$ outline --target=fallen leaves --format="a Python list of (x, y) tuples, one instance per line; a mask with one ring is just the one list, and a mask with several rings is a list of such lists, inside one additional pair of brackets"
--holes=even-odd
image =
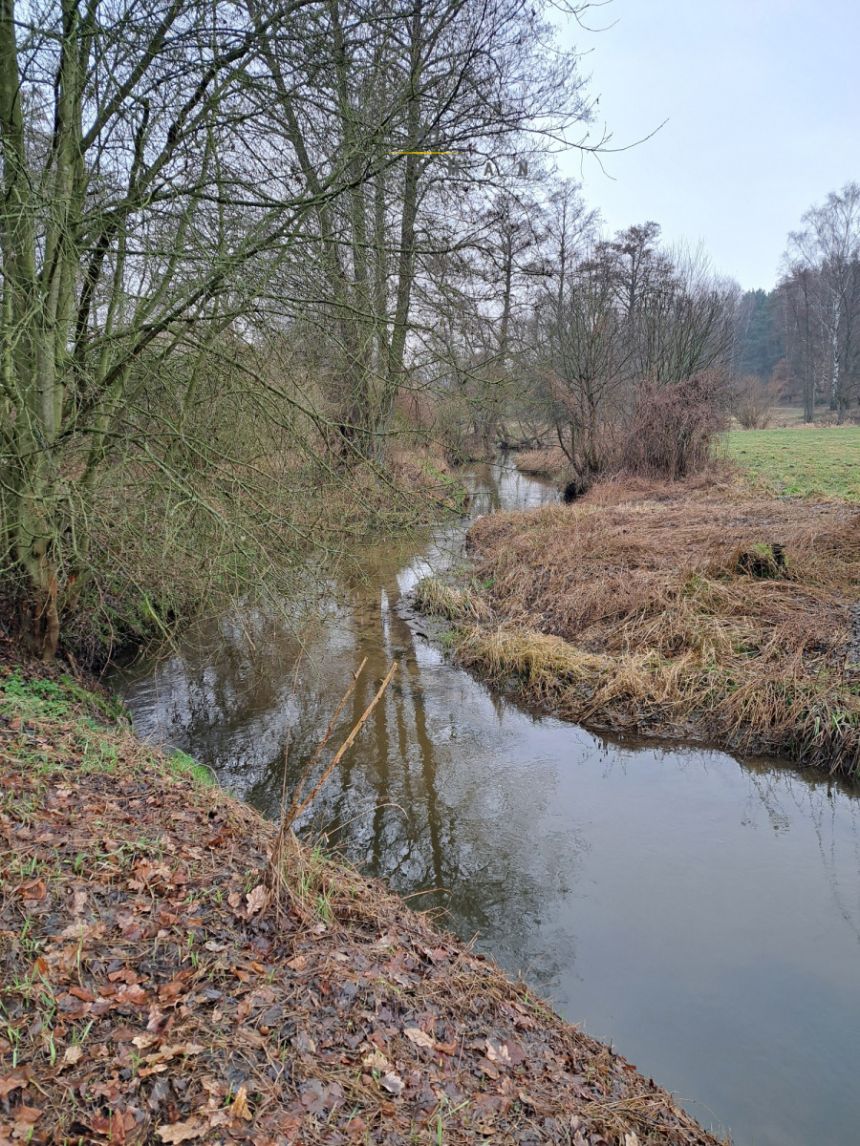
[(64, 1053), (62, 1062), (66, 1066), (72, 1066), (77, 1064), (81, 1059), (83, 1055), (83, 1048), (79, 1045), (68, 1046)]
[(140, 1077), (145, 1078), (152, 1074), (159, 1073), (167, 1070), (168, 1064), (178, 1057), (186, 1058), (201, 1054), (205, 1049), (204, 1045), (189, 1043), (171, 1045), (162, 1045), (157, 1052), (145, 1056), (138, 1071)]
[(418, 1027), (405, 1027), (403, 1034), (416, 1046), (432, 1050), (435, 1046), (435, 1040)]
[(28, 1085), (28, 1080), (26, 1076), (21, 1074), (15, 1074), (10, 1076), (0, 1077), (0, 1099), (5, 1099), (12, 1093)]
[(247, 1087), (241, 1086), (237, 1092), (235, 1097), (230, 1107), (230, 1114), (235, 1119), (241, 1119), (249, 1121), (253, 1118), (248, 1103)]
[(392, 1071), (387, 1073), (380, 1078), (380, 1085), (391, 1094), (398, 1097), (402, 1092), (405, 1085), (403, 1079)]
[(135, 1112), (131, 1110), (113, 1110), (106, 1114), (99, 1114), (91, 1115), (88, 1121), (88, 1128), (95, 1133), (104, 1137), (111, 1143), (121, 1144), (125, 1143), (136, 1122)]
[(506, 1067), (511, 1065), (511, 1058), (506, 1044), (502, 1043), (497, 1043), (489, 1039), (486, 1042), (486, 1053), (489, 1061)]
[(391, 1071), (391, 1064), (382, 1052), (378, 1050), (373, 1050), (362, 1059), (362, 1064), (366, 1070), (371, 1072), (384, 1073)]
[(249, 919), (263, 911), (268, 904), (270, 896), (269, 890), (262, 883), (251, 890), (246, 897), (246, 902), (247, 906), (246, 915)]
[(16, 1129), (20, 1136), (20, 1128), (24, 1127), (26, 1137), (30, 1138), (35, 1124), (42, 1116), (43, 1111), (39, 1108), (31, 1106), (25, 1104), (21, 1104), (14, 1109), (14, 1121)]
[(208, 1129), (208, 1125), (205, 1120), (197, 1119), (192, 1119), (166, 1125), (162, 1125), (157, 1128), (158, 1135), (162, 1142), (170, 1146), (202, 1137)]
[(47, 892), (47, 886), (44, 879), (33, 879), (22, 884), (15, 890), (20, 898), (26, 902), (38, 902), (45, 899)]
[[(341, 868), (330, 870), (331, 919), (315, 922), (287, 912), (274, 928), (264, 876), (271, 848), (271, 828), (243, 806), (141, 764), (110, 775), (76, 770), (74, 723), (44, 730), (56, 756), (67, 761), (52, 788), (14, 763), (15, 730), (0, 723), (0, 870), (18, 872), (0, 903), (0, 983), (5, 1027), (0, 1028), (0, 1061), (19, 1064), (0, 1075), (0, 1140), (10, 1126), (13, 1142), (93, 1141), (111, 1146), (229, 1141), (268, 1146), (285, 1141), (310, 1146), (408, 1141), (416, 1126), (426, 1125), (434, 1141), (438, 1115), (444, 1113), (445, 1141), (630, 1146), (672, 1141), (673, 1146), (714, 1146), (711, 1140), (662, 1093), (603, 1047), (528, 1004), (525, 994), (486, 961), (438, 933), (379, 886)], [(129, 735), (110, 732), (112, 749), (130, 760), (143, 751)], [(9, 811), (6, 792), (28, 798), (26, 822)], [(21, 939), (22, 914), (31, 920)]]

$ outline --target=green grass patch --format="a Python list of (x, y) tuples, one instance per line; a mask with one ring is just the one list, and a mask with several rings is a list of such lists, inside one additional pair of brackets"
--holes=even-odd
[(5, 679), (0, 687), (0, 712), (8, 716), (18, 715), (27, 718), (36, 718), (40, 717), (57, 718), (66, 715), (69, 709), (70, 699), (60, 684), (53, 680), (41, 679), (25, 679), (16, 670)]
[(798, 496), (832, 496), (860, 502), (860, 426), (813, 429), (786, 429), (733, 431), (726, 435), (728, 457), (747, 472), (752, 480), (764, 484), (779, 494)]
[(168, 769), (175, 774), (189, 776), (197, 782), (209, 786), (217, 785), (217, 781), (210, 768), (201, 764), (185, 752), (177, 749), (166, 755), (165, 760)]
[(46, 778), (76, 768), (83, 774), (103, 773), (121, 775), (141, 768), (156, 767), (177, 776), (187, 776), (196, 783), (207, 786), (217, 785), (217, 780), (211, 770), (180, 750), (164, 752), (147, 750), (131, 733), (122, 704), (116, 699), (90, 692), (65, 675), (56, 679), (28, 675), (17, 667), (0, 679), (0, 715), (8, 722), (12, 737), (7, 749), (35, 775)]
[(84, 689), (65, 674), (57, 680), (38, 677), (26, 677), (16, 668), (4, 678), (0, 678), (0, 712), (8, 716), (19, 716), (29, 719), (65, 717), (74, 708), (84, 707), (113, 722), (124, 715), (124, 708), (119, 700)]

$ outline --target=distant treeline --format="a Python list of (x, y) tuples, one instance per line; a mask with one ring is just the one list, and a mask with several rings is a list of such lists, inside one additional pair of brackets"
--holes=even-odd
[(747, 291), (740, 299), (736, 310), (733, 367), (736, 377), (753, 376), (770, 385), (775, 396), (801, 404), (809, 420), (818, 404), (829, 408), (841, 422), (860, 401), (860, 185), (850, 182), (839, 192), (831, 193), (822, 205), (811, 208), (803, 217), (801, 230), (789, 234), (783, 276), (775, 289)]

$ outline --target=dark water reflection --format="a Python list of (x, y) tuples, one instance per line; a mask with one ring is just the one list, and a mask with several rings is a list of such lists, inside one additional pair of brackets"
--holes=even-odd
[[(370, 661), (344, 723), (361, 713), (391, 658), (402, 668), (353, 752), (325, 791), (305, 831), (325, 833), (349, 858), (409, 896), (414, 906), (445, 908), (448, 925), (527, 978), (569, 1018), (612, 1044), (675, 1093), (694, 1114), (745, 1144), (848, 1144), (858, 1140), (856, 1065), (860, 1059), (860, 805), (851, 789), (770, 764), (738, 761), (720, 752), (613, 743), (576, 727), (526, 713), (445, 662), (408, 609), (408, 593), (422, 573), (459, 559), (464, 525), (402, 543), (363, 550), (360, 575), (341, 576), (328, 613), (305, 641), (297, 674), (298, 643), (269, 618), (248, 614), (190, 634), (180, 653), (126, 669), (119, 680), (140, 734), (184, 748), (215, 768), (224, 784), (269, 814), (277, 811), (288, 731), (290, 770), (296, 769), (315, 743), (352, 672), (366, 655)], [(552, 489), (495, 466), (475, 474), (475, 512), (536, 505), (556, 497)]]

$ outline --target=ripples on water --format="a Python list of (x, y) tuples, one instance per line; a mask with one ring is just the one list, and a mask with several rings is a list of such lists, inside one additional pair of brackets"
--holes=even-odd
[[(413, 906), (444, 909), (446, 924), (535, 985), (569, 1018), (609, 1042), (669, 1089), (706, 1124), (731, 1131), (737, 1144), (844, 1146), (860, 1138), (855, 1068), (860, 1059), (860, 837), (856, 791), (772, 763), (740, 762), (721, 752), (616, 742), (518, 708), (444, 661), (408, 608), (408, 594), (420, 576), (460, 559), (465, 522), (416, 538), (361, 551), (362, 576), (341, 577), (324, 621), (307, 638), (296, 678), (297, 641), (270, 618), (251, 612), (190, 633), (178, 654), (151, 657), (116, 676), (141, 735), (185, 749), (216, 769), (223, 784), (270, 815), (277, 811), (287, 735), (292, 769), (298, 769), (362, 658), (370, 660), (344, 724), (363, 710), (391, 658), (402, 667), (356, 747), (323, 794), (305, 831), (323, 833), (354, 862), (408, 896)], [(556, 501), (556, 491), (502, 466), (475, 472), (473, 514)]]

